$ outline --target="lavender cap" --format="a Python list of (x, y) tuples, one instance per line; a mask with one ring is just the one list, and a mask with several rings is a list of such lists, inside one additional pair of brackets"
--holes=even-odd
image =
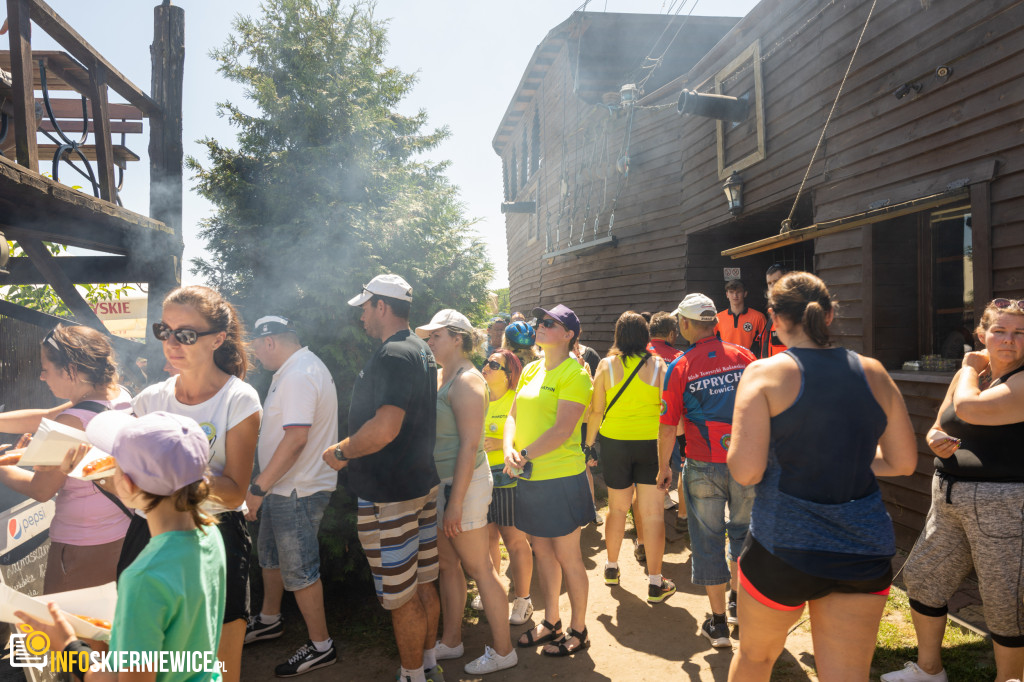
[(136, 418), (123, 411), (106, 411), (95, 416), (87, 426), (86, 433), (91, 444), (114, 457), (121, 470), (131, 478), (137, 486), (147, 493), (164, 496), (169, 495), (203, 478), (209, 458), (209, 444), (203, 429), (191, 418), (164, 412), (155, 412)]

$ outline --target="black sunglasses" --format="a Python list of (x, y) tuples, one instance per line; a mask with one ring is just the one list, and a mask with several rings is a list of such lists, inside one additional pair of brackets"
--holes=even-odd
[(155, 337), (162, 342), (167, 341), (173, 336), (181, 345), (194, 345), (200, 337), (219, 333), (219, 330), (212, 330), (201, 332), (191, 329), (185, 328), (174, 330), (162, 322), (157, 322), (152, 325), (152, 330)]
[(555, 327), (556, 325), (565, 327), (558, 322), (558, 321), (551, 318), (545, 318), (539, 322), (539, 325), (549, 329)]
[(506, 371), (506, 368), (502, 366), (498, 361), (489, 360), (485, 362), (485, 366), (489, 367), (490, 369), (495, 370)]
[(1001, 310), (1010, 308), (1011, 307), (1015, 307), (1019, 310), (1024, 311), (1024, 300), (1016, 300), (1004, 298), (997, 298), (992, 301), (991, 305)]

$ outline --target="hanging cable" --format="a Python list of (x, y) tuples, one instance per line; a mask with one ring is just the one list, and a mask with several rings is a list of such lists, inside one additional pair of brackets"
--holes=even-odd
[(785, 232), (789, 230), (792, 224), (792, 220), (801, 194), (808, 178), (816, 156), (821, 146), (829, 124), (836, 108), (844, 86), (848, 78), (877, 3), (877, 0), (873, 0), (861, 32), (852, 54), (851, 58), (838, 90), (832, 106), (813, 152), (809, 163), (799, 187), (791, 209), (787, 217), (782, 223), (782, 231)]
[[(642, 91), (644, 85), (653, 75), (656, 70), (662, 63), (669, 50), (676, 39), (684, 28), (696, 7), (699, 0), (695, 0), (689, 11), (680, 24), (675, 33), (659, 56), (654, 62), (649, 71), (640, 81), (637, 85), (639, 90)], [(682, 10), (683, 4), (680, 4), (679, 9)]]

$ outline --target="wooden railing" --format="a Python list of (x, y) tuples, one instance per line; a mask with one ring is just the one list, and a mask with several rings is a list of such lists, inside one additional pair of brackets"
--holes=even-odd
[[(35, 90), (42, 89), (47, 112), (52, 108), (45, 82), (47, 75), (62, 82), (83, 97), (83, 119), (76, 132), (82, 133), (79, 141), (69, 140), (62, 132), (55, 148), (54, 167), (70, 151), (87, 164), (95, 159), (97, 173), (91, 179), (99, 198), (116, 203), (119, 183), (115, 181), (115, 167), (122, 170), (127, 157), (122, 148), (115, 151), (111, 133), (125, 129), (111, 124), (111, 105), (108, 101), (108, 88), (113, 90), (144, 116), (162, 125), (163, 113), (159, 104), (122, 74), (42, 0), (6, 0), (9, 21), (10, 47), (12, 122), (17, 163), (39, 173), (39, 148), (36, 137), (37, 129), (46, 130), (61, 126), (51, 115), (49, 125), (39, 128)], [(32, 22), (59, 44), (72, 59), (61, 60), (48, 53), (49, 57), (37, 58), (31, 48)], [(80, 150), (89, 131), (94, 135), (94, 146)], [(85, 99), (92, 111), (85, 110)], [(37, 73), (43, 77), (37, 84)]]

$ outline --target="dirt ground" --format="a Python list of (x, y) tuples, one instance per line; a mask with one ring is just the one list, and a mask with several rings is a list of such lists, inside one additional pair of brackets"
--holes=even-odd
[[(633, 559), (631, 540), (627, 537), (620, 558), (621, 581), (618, 587), (608, 587), (603, 582), (604, 552), (603, 528), (592, 525), (583, 530), (582, 541), (585, 564), (591, 579), (587, 623), (592, 645), (588, 651), (563, 659), (543, 657), (538, 649), (518, 649), (519, 664), (511, 669), (486, 676), (488, 680), (512, 682), (536, 682), (541, 679), (588, 680), (680, 680), (725, 682), (733, 651), (715, 649), (697, 631), (708, 612), (708, 602), (703, 590), (690, 584), (690, 552), (687, 539), (669, 527), (663, 575), (675, 581), (679, 591), (663, 604), (650, 605), (646, 601), (647, 579), (642, 566)], [(367, 649), (356, 642), (340, 640), (339, 664), (301, 676), (307, 682), (344, 680), (373, 681), (394, 680), (399, 663), (393, 647), (381, 646)], [(297, 613), (287, 622), (285, 637), (251, 645), (245, 648), (242, 680), (258, 682), (273, 680), (273, 667), (288, 658), (307, 637)], [(788, 638), (786, 650), (777, 663), (772, 679), (787, 682), (815, 680), (810, 634), (805, 625), (798, 627)], [(490, 639), (485, 621), (464, 625), (465, 657), (441, 662), (447, 682), (483, 679), (462, 672), (465, 664), (482, 653)], [(543, 619), (535, 576), (533, 592), (536, 611), (533, 622)], [(568, 597), (564, 593), (560, 596), (563, 619), (568, 616)], [(530, 627), (526, 625), (512, 628), (513, 638)], [(666, 520), (671, 524), (675, 511), (667, 511)], [(507, 561), (503, 561), (502, 574), (507, 570)]]

